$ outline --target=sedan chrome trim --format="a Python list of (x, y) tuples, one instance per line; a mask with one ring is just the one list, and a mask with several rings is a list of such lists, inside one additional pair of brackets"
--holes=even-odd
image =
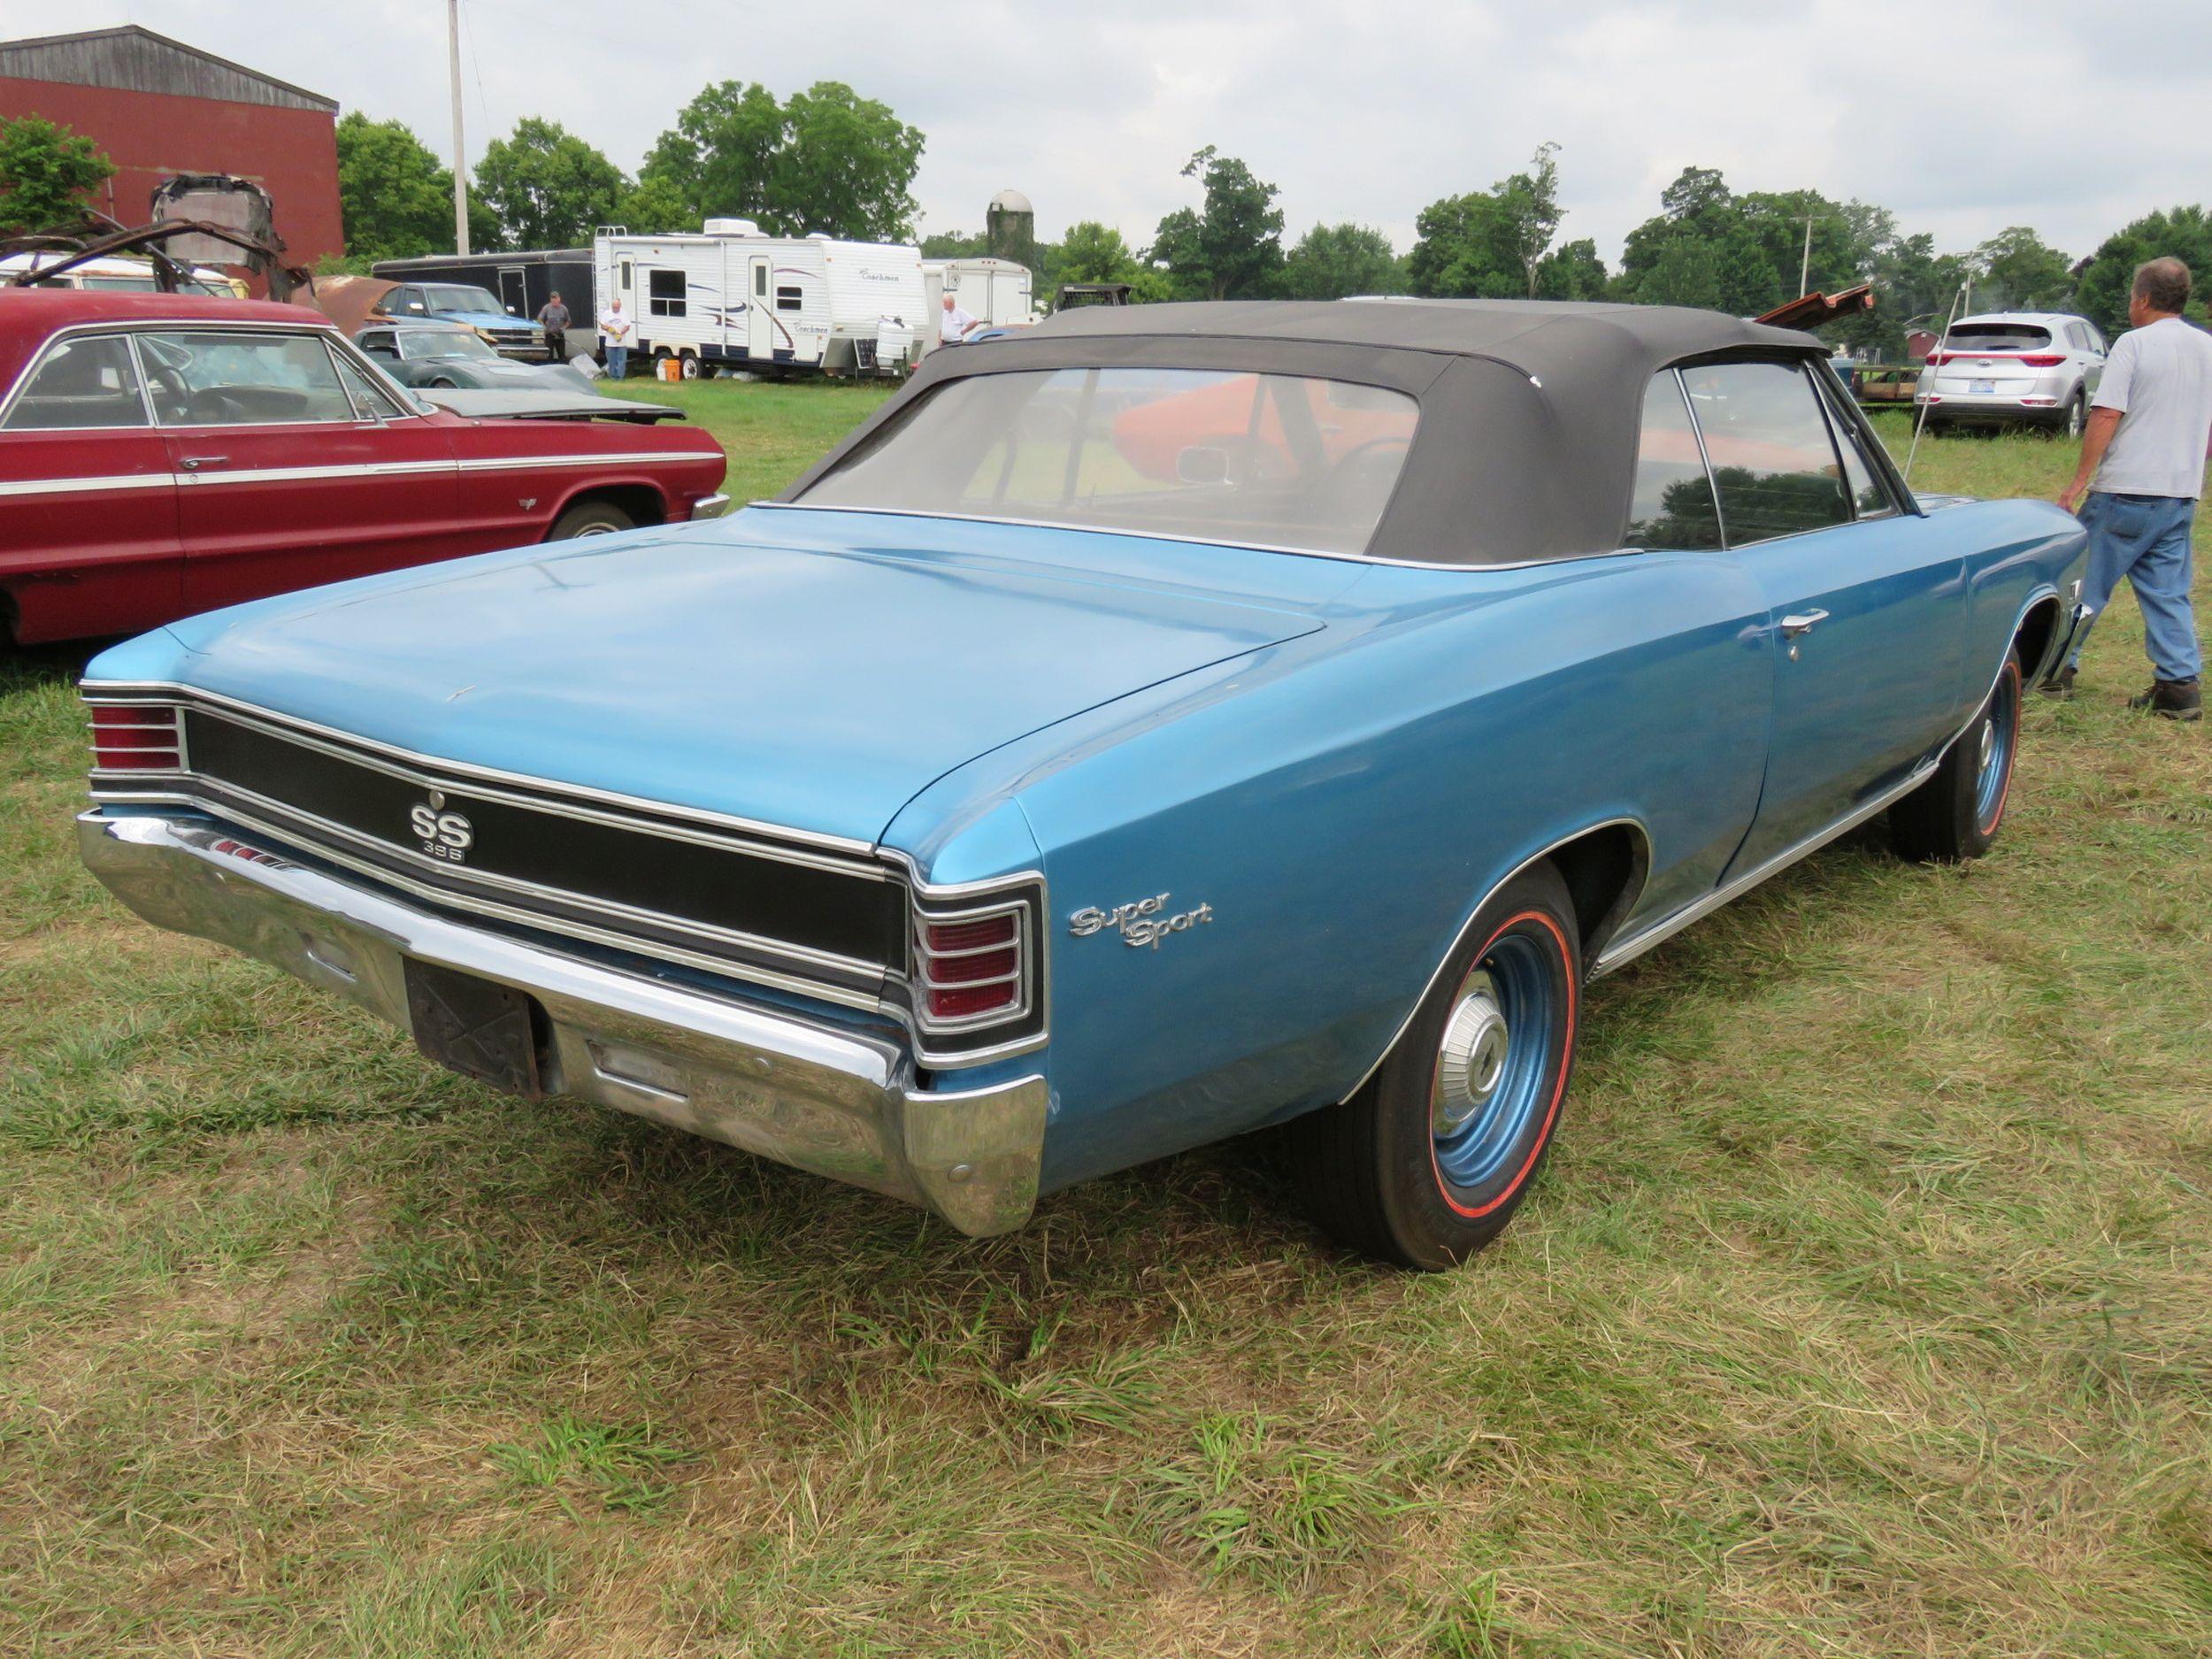
[[(157, 472), (19, 480), (0, 480), (0, 498), (108, 492), (153, 488), (173, 488), (179, 480), (176, 474), (165, 471)], [(142, 428), (40, 429), (41, 433), (76, 430), (142, 431)]]

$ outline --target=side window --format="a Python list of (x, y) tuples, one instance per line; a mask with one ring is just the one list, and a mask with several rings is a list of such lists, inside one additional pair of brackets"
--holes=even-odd
[(392, 331), (378, 331), (363, 334), (358, 342), (365, 352), (370, 355), (397, 359), (400, 354), (396, 343), (396, 336)]
[(379, 420), (395, 419), (404, 412), (349, 359), (334, 348), (331, 354), (336, 365), (342, 382), (359, 419)]
[(1710, 480), (1677, 374), (1670, 369), (1654, 377), (1647, 388), (1632, 495), (1624, 546), (1644, 549), (1690, 550), (1717, 549), (1722, 545), (1721, 528)]
[(162, 424), (173, 426), (219, 426), (351, 421), (356, 415), (320, 334), (196, 331), (142, 335), (154, 407)]
[(648, 273), (649, 313), (655, 317), (680, 318), (687, 316), (687, 284), (685, 273), (680, 271), (656, 269)]
[(766, 263), (757, 263), (753, 267), (753, 291), (756, 297), (766, 297), (769, 272)]
[(9, 430), (141, 427), (150, 425), (138, 374), (127, 342), (118, 336), (66, 340), (50, 349), (29, 377), (4, 425)]
[(1861, 434), (1839, 404), (1832, 389), (1824, 384), (1820, 390), (1831, 420), (1833, 437), (1841, 459), (1844, 476), (1856, 516), (1862, 519), (1888, 515), (1897, 509), (1865, 451)]
[(803, 306), (802, 290), (796, 286), (779, 286), (776, 290), (776, 309), (780, 311), (799, 311)]
[(1683, 378), (1711, 466), (1728, 543), (1732, 548), (1846, 523), (1854, 517), (1836, 449), (1815, 390), (1801, 369), (1792, 364), (1754, 362), (1704, 365), (1683, 370)]
[(414, 288), (402, 288), (395, 292), (386, 308), (396, 314), (419, 316), (426, 314), (426, 303), (420, 291)]
[(631, 291), (633, 285), (633, 262), (626, 258), (620, 261), (618, 265), (618, 285), (626, 292)]

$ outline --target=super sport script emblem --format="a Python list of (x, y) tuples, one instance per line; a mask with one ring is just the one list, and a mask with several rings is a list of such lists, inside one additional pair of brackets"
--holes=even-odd
[(434, 788), (429, 791), (426, 801), (410, 809), (409, 824), (426, 856), (450, 863), (462, 864), (473, 843), (473, 827), (469, 818), (457, 811), (447, 811), (445, 793)]

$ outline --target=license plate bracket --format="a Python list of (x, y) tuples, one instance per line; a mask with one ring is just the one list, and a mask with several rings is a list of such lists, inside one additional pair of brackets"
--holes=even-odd
[(540, 1065), (537, 1034), (544, 1021), (534, 1000), (524, 992), (482, 978), (409, 958), (403, 964), (411, 1029), (418, 1048), (428, 1059), (502, 1091), (538, 1099), (545, 1094)]
[(1976, 380), (1971, 382), (1971, 395), (1994, 395), (1994, 380)]

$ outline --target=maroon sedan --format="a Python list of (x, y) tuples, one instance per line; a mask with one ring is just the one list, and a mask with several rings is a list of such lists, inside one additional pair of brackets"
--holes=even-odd
[(526, 543), (712, 516), (726, 510), (724, 452), (704, 432), (583, 421), (470, 419), (429, 406), (390, 380), (319, 315), (292, 305), (160, 295), (0, 289), (0, 634), (24, 642), (130, 632), (232, 603), (389, 569)]

